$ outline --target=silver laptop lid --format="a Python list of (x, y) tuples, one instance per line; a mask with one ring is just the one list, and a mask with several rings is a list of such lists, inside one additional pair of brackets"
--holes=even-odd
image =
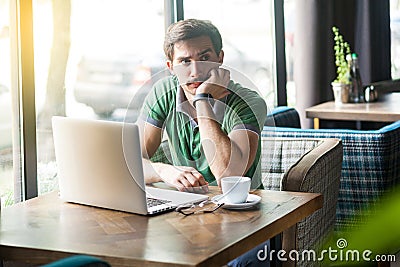
[[(141, 214), (154, 214), (179, 205), (204, 201), (208, 196), (162, 189), (145, 188), (138, 125), (129, 123), (89, 120), (66, 117), (53, 117), (53, 133), (60, 188), (60, 197), (66, 201), (95, 206)], [(166, 199), (170, 201), (168, 206), (152, 207), (148, 211), (146, 197), (146, 190), (149, 197)]]
[(147, 214), (146, 195), (144, 188), (143, 170), (138, 128), (136, 124), (105, 121), (86, 120), (66, 117), (52, 117), (54, 141), (59, 180), (60, 197), (67, 201), (96, 206), (143, 214)]

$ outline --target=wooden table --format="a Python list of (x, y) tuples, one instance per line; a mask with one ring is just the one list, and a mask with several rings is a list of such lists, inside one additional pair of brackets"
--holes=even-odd
[[(86, 254), (102, 258), (114, 266), (221, 266), (264, 241), (273, 237), (322, 207), (323, 197), (319, 194), (258, 190), (254, 193), (262, 197), (262, 201), (256, 209), (244, 211), (233, 211), (221, 209), (209, 214), (197, 214), (186, 217), (176, 212), (172, 212), (150, 217), (63, 202), (58, 197), (58, 193), (52, 193), (29, 200), (1, 210), (0, 233), (0, 259), (35, 264), (43, 264), (75, 254)], [(217, 188), (212, 188), (211, 195), (219, 193)]]
[(319, 119), (332, 120), (363, 121), (386, 122), (392, 122), (400, 120), (400, 93), (391, 93), (380, 97), (382, 98), (378, 102), (364, 103), (344, 103), (336, 106), (334, 101), (326, 102), (306, 109), (306, 118), (314, 118), (314, 128), (319, 129)]

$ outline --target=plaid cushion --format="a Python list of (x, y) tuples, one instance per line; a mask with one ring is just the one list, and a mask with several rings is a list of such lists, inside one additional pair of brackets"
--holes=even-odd
[[(334, 228), (343, 154), (342, 145), (337, 139), (311, 139), (289, 138), (274, 138), (262, 137), (262, 162), (263, 184), (267, 189), (276, 190), (283, 190), (305, 192), (313, 192), (323, 194), (323, 207), (304, 219), (295, 225), (295, 236), (284, 233), (284, 237), (286, 246), (282, 248), (288, 251), (295, 249), (299, 251), (312, 249), (316, 249), (322, 246), (326, 238)], [(295, 266), (315, 266), (311, 263), (300, 259)]]
[[(366, 216), (374, 212), (376, 202), (384, 192), (393, 188), (395, 185), (400, 183), (400, 121), (397, 121), (379, 130), (371, 131), (343, 130), (321, 129), (317, 130), (311, 129), (302, 129), (274, 127), (265, 127), (261, 136), (284, 137), (311, 138), (338, 138), (342, 140), (343, 146), (343, 154), (342, 175), (339, 194), (336, 223), (337, 230), (346, 227), (352, 227), (363, 222)], [(363, 216), (353, 216), (363, 211)]]
[(284, 141), (272, 138), (272, 139), (263, 138), (261, 143), (262, 149), (261, 163), (262, 181), (265, 189), (272, 190), (281, 190), (281, 181), (284, 174), (288, 169), (302, 158), (302, 156), (315, 147), (322, 141), (318, 140), (302, 140)]
[[(305, 192), (314, 192), (323, 194), (323, 208), (318, 210), (296, 225), (297, 250), (301, 251), (312, 248), (316, 250), (324, 245), (327, 239), (334, 229), (339, 188), (342, 158), (343, 153), (342, 146), (337, 146), (328, 153), (324, 149), (322, 144), (319, 148), (312, 150), (309, 154), (314, 153), (321, 155), (318, 162), (314, 163), (303, 180), (299, 190)], [(296, 266), (322, 266), (317, 262), (310, 262), (305, 259), (300, 259)]]

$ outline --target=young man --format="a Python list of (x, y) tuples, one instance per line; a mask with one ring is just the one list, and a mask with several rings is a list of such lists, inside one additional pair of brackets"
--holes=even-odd
[(222, 177), (237, 175), (242, 176), (248, 176), (252, 178), (252, 188), (261, 187), (260, 155), (260, 134), (267, 112), (266, 105), (263, 99), (255, 92), (231, 81), (229, 71), (221, 67), (224, 57), (221, 37), (217, 28), (208, 21), (189, 19), (172, 24), (167, 31), (164, 43), (164, 51), (167, 57), (167, 66), (173, 75), (157, 82), (148, 95), (143, 106), (139, 123), (141, 130), (143, 157), (148, 160), (160, 145), (164, 129), (167, 135), (172, 164), (155, 163), (145, 160), (145, 183), (150, 183), (162, 181), (183, 191), (208, 191), (208, 183), (215, 182), (219, 185)]
[[(162, 181), (183, 191), (208, 191), (208, 183), (215, 182), (220, 186), (220, 179), (229, 175), (247, 176), (252, 178), (252, 188), (262, 188), (260, 162), (261, 146), (260, 135), (267, 113), (266, 105), (263, 99), (255, 92), (231, 81), (229, 71), (220, 67), (224, 58), (221, 36), (217, 28), (208, 21), (189, 19), (172, 24), (167, 31), (164, 43), (164, 51), (167, 57), (167, 66), (173, 75), (156, 83), (145, 100), (139, 122), (141, 128), (142, 152), (145, 159), (145, 183), (150, 183)], [(230, 262), (227, 266), (270, 266), (268, 262), (262, 262), (257, 259), (257, 253), (269, 245), (268, 241)], [(167, 134), (172, 164), (153, 163), (149, 160), (159, 146), (164, 128)]]

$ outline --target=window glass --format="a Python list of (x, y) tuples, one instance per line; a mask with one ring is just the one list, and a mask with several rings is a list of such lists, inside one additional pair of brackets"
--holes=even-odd
[(0, 1), (0, 190), (1, 204), (2, 206), (9, 205), (14, 203), (14, 187), (13, 162), (12, 133), (12, 107), (11, 84), (11, 80), (10, 35), (10, 19), (9, 12), (10, 8), (8, 0)]
[(391, 39), (391, 71), (392, 79), (399, 79), (400, 77), (400, 0), (391, 0), (390, 3), (390, 17)]
[(295, 18), (296, 14), (295, 9), (295, 0), (284, 0), (284, 15), (285, 37), (285, 52), (286, 58), (287, 80), (287, 100), (288, 106), (294, 107), (296, 103), (296, 93), (294, 79), (294, 60), (295, 54), (294, 45), (295, 23)]
[[(225, 53), (224, 60), (224, 65), (237, 71), (232, 74), (232, 79), (243, 84), (245, 86), (250, 86), (254, 84), (266, 101), (269, 108), (274, 107), (276, 102), (275, 61), (274, 30), (273, 1), (255, 0), (221, 0), (219, 1), (207, 0), (201, 1), (184, 1), (184, 14), (185, 18), (193, 18), (210, 20), (219, 30), (223, 39), (223, 49)], [(249, 84), (244, 80), (250, 80)]]
[(124, 121), (125, 117), (132, 122), (136, 120), (145, 92), (152, 80), (153, 75), (166, 68), (162, 47), (164, 35), (163, 1), (152, 0), (148, 1), (114, 0), (65, 0), (61, 1), (33, 0), (36, 106), (37, 118), (38, 176), (39, 194), (54, 190), (58, 185), (50, 118), (54, 115), (81, 117), (95, 119)]

